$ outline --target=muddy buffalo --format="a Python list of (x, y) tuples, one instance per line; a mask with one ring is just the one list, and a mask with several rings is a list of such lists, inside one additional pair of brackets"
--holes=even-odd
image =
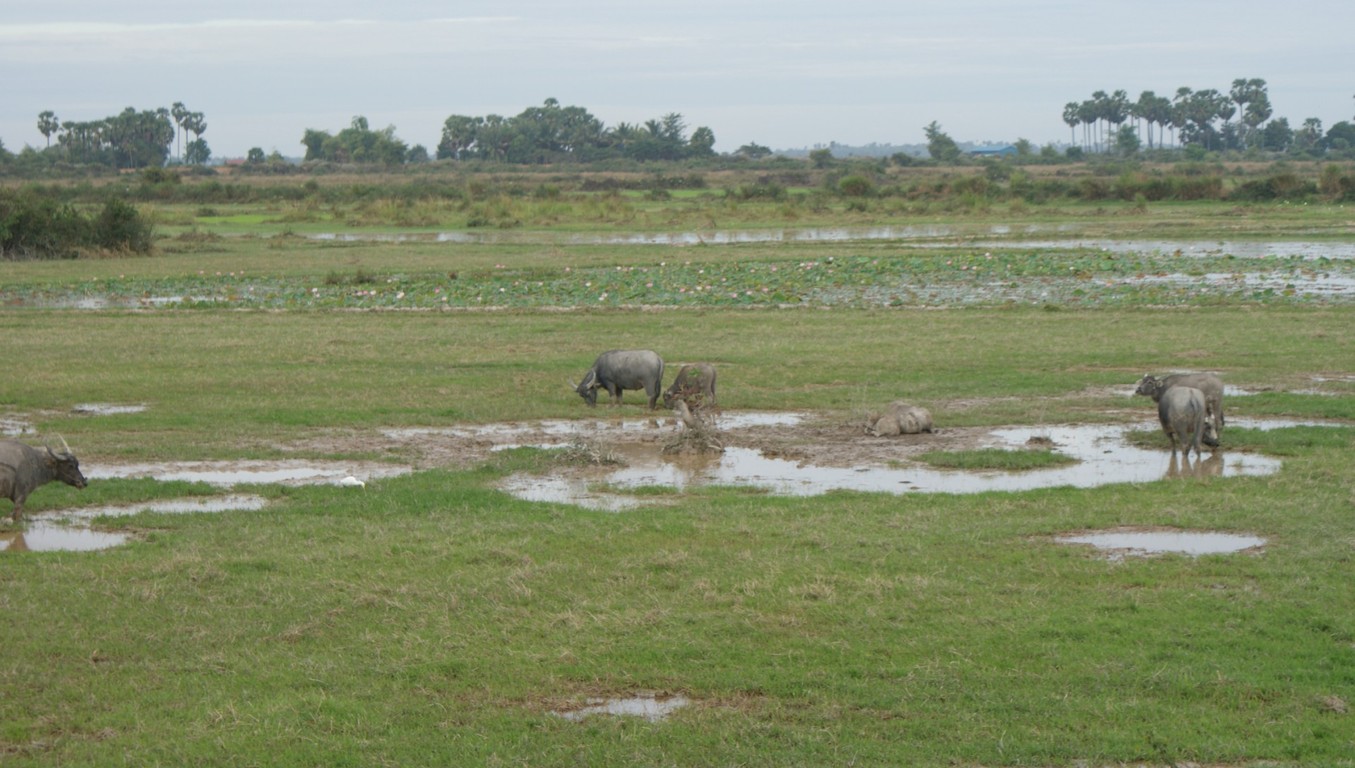
[(632, 350), (613, 350), (605, 352), (598, 356), (590, 369), (574, 390), (591, 406), (596, 404), (598, 388), (607, 391), (613, 404), (620, 404), (623, 390), (643, 390), (648, 397), (649, 409), (656, 409), (662, 385), (664, 362), (654, 350)]
[(77, 488), (86, 488), (87, 481), (80, 471), (78, 461), (63, 439), (61, 452), (55, 452), (48, 446), (44, 452), (16, 440), (0, 440), (0, 498), (9, 498), (13, 504), (11, 518), (15, 523), (21, 519), (25, 501), (35, 489), (49, 482), (57, 480)]
[(903, 434), (915, 434), (933, 431), (933, 423), (931, 415), (925, 408), (914, 406), (901, 401), (896, 401), (889, 404), (882, 414), (869, 416), (867, 420), (866, 432), (874, 436), (895, 436)]
[(700, 405), (713, 407), (717, 405), (716, 396), (716, 368), (708, 363), (682, 364), (671, 386), (662, 394), (665, 407), (672, 408), (676, 400), (689, 401), (689, 407), (696, 408), (692, 401), (695, 397), (700, 396)]

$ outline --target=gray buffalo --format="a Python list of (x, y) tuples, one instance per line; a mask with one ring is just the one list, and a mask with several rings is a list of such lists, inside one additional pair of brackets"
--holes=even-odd
[(648, 403), (651, 410), (656, 408), (662, 386), (664, 363), (660, 356), (652, 350), (612, 350), (600, 354), (574, 390), (591, 406), (596, 405), (597, 390), (603, 389), (609, 393), (612, 404), (620, 404), (623, 390), (642, 390), (648, 395)]
[[(717, 406), (716, 395), (716, 368), (708, 363), (682, 364), (671, 386), (662, 394), (665, 407), (672, 408), (676, 400), (690, 400), (699, 394), (701, 406)], [(690, 408), (696, 405), (689, 403)]]
[(908, 404), (902, 401), (896, 401), (889, 404), (882, 414), (869, 416), (867, 420), (866, 432), (874, 436), (895, 436), (903, 434), (915, 434), (933, 431), (933, 423), (931, 415), (926, 409)]
[(24, 502), (35, 489), (49, 482), (57, 480), (77, 488), (86, 488), (87, 481), (80, 471), (78, 461), (63, 440), (61, 452), (54, 452), (49, 445), (44, 452), (16, 440), (0, 440), (0, 498), (9, 498), (13, 504), (11, 517), (14, 522), (21, 520)]
[(1178, 385), (1165, 390), (1158, 401), (1158, 413), (1162, 428), (1171, 441), (1173, 457), (1178, 449), (1178, 441), (1183, 447), (1184, 456), (1188, 459), (1191, 449), (1195, 451), (1197, 459), (1202, 455), (1201, 444), (1206, 434), (1213, 430), (1206, 414), (1206, 398), (1202, 391), (1194, 387)]
[(1205, 399), (1207, 415), (1212, 419), (1212, 430), (1205, 443), (1216, 447), (1225, 422), (1222, 404), (1224, 385), (1216, 375), (1209, 373), (1184, 373), (1169, 375), (1159, 379), (1151, 375), (1144, 375), (1137, 385), (1134, 394), (1148, 396), (1159, 403), (1164, 393), (1174, 386), (1187, 386), (1200, 390)]

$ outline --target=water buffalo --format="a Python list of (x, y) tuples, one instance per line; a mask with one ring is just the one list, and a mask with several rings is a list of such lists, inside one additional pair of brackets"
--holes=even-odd
[(77, 488), (85, 488), (88, 483), (80, 471), (78, 461), (63, 440), (61, 452), (54, 452), (49, 445), (44, 452), (15, 440), (0, 440), (0, 498), (8, 498), (13, 502), (12, 521), (17, 522), (21, 519), (25, 500), (35, 489), (55, 479)]
[(623, 390), (630, 389), (643, 390), (648, 396), (650, 410), (656, 409), (662, 385), (664, 363), (658, 354), (651, 350), (612, 350), (600, 354), (574, 390), (591, 406), (596, 405), (597, 389), (606, 389), (613, 404), (620, 404)]
[[(662, 394), (665, 407), (673, 408), (675, 400), (688, 400), (699, 394), (701, 406), (716, 406), (716, 368), (708, 363), (682, 364), (671, 386)], [(691, 408), (696, 405), (689, 403)]]
[(1206, 432), (1212, 430), (1212, 425), (1207, 418), (1205, 394), (1196, 387), (1178, 385), (1168, 388), (1158, 399), (1159, 420), (1164, 431), (1171, 441), (1173, 457), (1178, 450), (1178, 440), (1183, 447), (1184, 458), (1189, 459), (1190, 450), (1194, 449), (1197, 459), (1202, 455), (1201, 443)]
[(913, 406), (901, 401), (896, 401), (889, 404), (882, 414), (869, 416), (867, 420), (866, 432), (874, 436), (895, 436), (903, 434), (914, 434), (933, 431), (932, 415), (924, 408)]
[(1195, 388), (1201, 391), (1205, 398), (1207, 413), (1212, 420), (1212, 433), (1205, 443), (1216, 447), (1224, 425), (1224, 419), (1222, 406), (1223, 384), (1216, 375), (1208, 373), (1185, 373), (1169, 375), (1159, 379), (1151, 375), (1145, 375), (1137, 384), (1134, 394), (1148, 396), (1158, 403), (1163, 393), (1175, 386), (1186, 386)]

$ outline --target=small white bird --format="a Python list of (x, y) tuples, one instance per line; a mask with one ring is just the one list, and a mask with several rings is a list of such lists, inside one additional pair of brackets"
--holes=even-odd
[(351, 475), (349, 475), (339, 481), (339, 485), (346, 487), (359, 487), (357, 488), (365, 487), (365, 482)]

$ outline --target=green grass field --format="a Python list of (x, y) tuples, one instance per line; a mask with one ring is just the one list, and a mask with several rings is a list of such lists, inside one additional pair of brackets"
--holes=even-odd
[[(262, 511), (99, 518), (98, 528), (136, 534), (134, 543), (98, 552), (1, 552), (0, 762), (17, 766), (134, 765), (1347, 766), (1355, 765), (1355, 462), (1355, 304), (1276, 292), (1164, 290), (1128, 278), (1191, 268), (1173, 252), (1119, 256), (1025, 247), (1016, 236), (1000, 250), (934, 243), (917, 253), (894, 241), (657, 247), (562, 243), (549, 226), (530, 227), (518, 241), (478, 243), (313, 241), (269, 231), (268, 214), (215, 211), (224, 232), (206, 238), (182, 212), (151, 258), (0, 263), (0, 330), (7, 342), (0, 416), (67, 439), (87, 469), (102, 463), (290, 457), (406, 463), (410, 457), (366, 448), (362, 436), (383, 428), (594, 416), (568, 387), (604, 348), (653, 347), (670, 360), (709, 360), (719, 366), (723, 409), (811, 411), (843, 418), (901, 396), (928, 404), (941, 427), (1102, 423), (1151, 406), (1109, 394), (1150, 371), (1211, 370), (1252, 395), (1227, 400), (1231, 416), (1324, 420), (1333, 426), (1225, 432), (1230, 448), (1282, 457), (1279, 474), (968, 495), (838, 493), (794, 499), (726, 486), (663, 494), (664, 503), (619, 513), (519, 500), (495, 488), (499, 479), (558, 460), (530, 449), (501, 453), (481, 466), (437, 468), (372, 482), (365, 488), (256, 486), (270, 502)], [(1110, 240), (1268, 238), (1319, 241), (1349, 243), (1349, 212), (1251, 209), (1244, 221), (1219, 208), (1168, 207), (1142, 215), (1128, 205), (1063, 217)], [(1267, 539), (1261, 553), (1112, 560), (1053, 540), (1063, 534), (1125, 526), (1243, 533)], [(82, 491), (49, 484), (29, 498), (29, 513), (215, 493), (206, 484), (104, 478)], [(995, 260), (1005, 267), (999, 282), (1055, 286), (1071, 270), (1082, 291), (1035, 301), (952, 300)], [(576, 723), (558, 715), (599, 699), (649, 695), (688, 701), (662, 721), (596, 715)], [(92, 417), (71, 409), (86, 402), (147, 404), (142, 412)], [(777, 303), (719, 298), (760, 289), (787, 272)], [(934, 288), (874, 301), (868, 288), (885, 283)], [(115, 300), (102, 309), (68, 309), (70, 296)], [(495, 304), (473, 300), (517, 283), (522, 292)], [(597, 301), (602, 291), (635, 291), (635, 300)], [(833, 275), (794, 270), (832, 258)], [(150, 302), (200, 291), (213, 301)], [(692, 301), (676, 289), (719, 285)], [(396, 294), (454, 298), (404, 304)], [(620, 412), (644, 414), (633, 392)]]

